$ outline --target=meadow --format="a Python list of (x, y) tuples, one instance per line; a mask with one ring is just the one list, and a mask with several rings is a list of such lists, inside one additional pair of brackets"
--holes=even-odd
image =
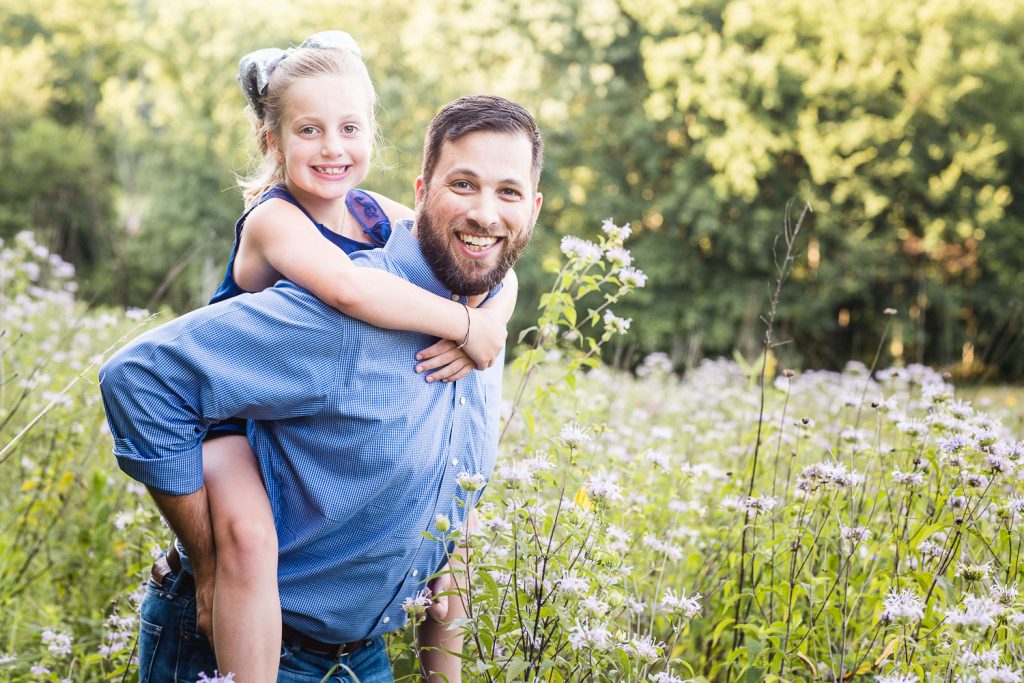
[[(647, 280), (624, 245), (629, 231), (607, 221), (596, 240), (563, 239), (563, 264), (505, 378), (506, 420), (499, 458), (480, 511), (483, 529), (470, 535), (438, 523), (439, 535), (469, 548), (468, 588), (454, 595), (467, 606), (464, 681), (881, 681), (1020, 682), (1024, 668), (1024, 602), (1019, 594), (1024, 506), (1021, 414), (1006, 411), (1014, 393), (998, 392), (972, 406), (937, 372), (924, 366), (850, 363), (841, 373), (782, 368), (769, 348), (760, 361), (707, 360), (680, 378), (665, 355), (650, 355), (632, 375), (601, 365), (601, 348), (629, 331), (631, 322), (614, 314), (614, 307)], [(106, 355), (141, 329), (167, 318), (142, 311), (92, 311), (76, 298), (75, 270), (23, 233), (0, 248), (0, 681), (133, 681), (135, 611), (150, 562), (171, 537), (142, 488), (116, 470), (96, 382), (96, 369)], [(411, 675), (421, 603), (409, 601), (410, 624), (390, 640), (398, 675)], [(466, 476), (464, 488), (482, 485)]]

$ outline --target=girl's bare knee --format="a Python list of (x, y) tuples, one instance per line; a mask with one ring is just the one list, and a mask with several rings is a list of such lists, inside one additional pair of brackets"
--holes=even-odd
[(266, 558), (264, 564), (272, 562), (276, 564), (278, 548), (278, 541), (273, 524), (266, 520), (239, 516), (228, 520), (222, 525), (216, 541), (218, 555), (222, 557), (229, 555), (241, 559), (246, 562), (260, 562), (261, 558)]

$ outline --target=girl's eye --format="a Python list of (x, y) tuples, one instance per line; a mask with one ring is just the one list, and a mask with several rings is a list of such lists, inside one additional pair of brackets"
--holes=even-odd
[(342, 130), (344, 134), (349, 135), (356, 135), (359, 131), (359, 127), (353, 124), (349, 124), (344, 126)]
[(316, 128), (312, 126), (303, 126), (299, 131), (300, 134), (305, 135), (314, 135), (316, 132)]

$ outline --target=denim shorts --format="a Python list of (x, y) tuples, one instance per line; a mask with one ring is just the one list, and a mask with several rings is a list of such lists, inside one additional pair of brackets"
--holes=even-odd
[[(194, 683), (202, 673), (212, 677), (217, 667), (215, 657), (205, 636), (199, 634), (196, 626), (195, 591), (191, 574), (184, 572), (168, 574), (164, 579), (162, 588), (150, 579), (140, 610), (139, 663), (139, 683)], [(352, 653), (338, 657), (289, 644), (282, 645), (278, 683), (319, 683), (330, 670), (335, 669), (328, 682), (339, 683), (392, 683), (394, 679), (383, 639), (377, 636), (366, 646)]]

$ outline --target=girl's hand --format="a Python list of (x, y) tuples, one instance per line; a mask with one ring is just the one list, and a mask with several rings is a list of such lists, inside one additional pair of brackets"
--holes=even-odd
[(498, 314), (486, 308), (469, 308), (470, 324), (468, 339), (463, 349), (468, 357), (473, 361), (477, 369), (483, 370), (489, 368), (495, 361), (504, 346), (507, 336), (506, 323)]
[(458, 349), (456, 343), (450, 340), (442, 340), (417, 353), (418, 362), (415, 368), (416, 373), (428, 373), (425, 378), (426, 382), (445, 381), (455, 381), (464, 377), (475, 368), (475, 364), (463, 349)]

